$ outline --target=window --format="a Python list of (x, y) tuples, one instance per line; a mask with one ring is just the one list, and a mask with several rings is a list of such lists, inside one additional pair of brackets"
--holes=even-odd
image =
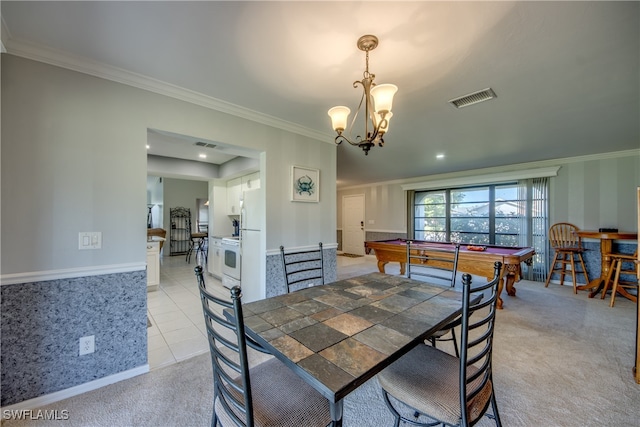
[(415, 191), (415, 199), (414, 238), (420, 240), (443, 241), (453, 241), (472, 244), (493, 244), (503, 246), (517, 246), (520, 232), (522, 219), (526, 212), (525, 206), (526, 202), (519, 197), (519, 187), (517, 183), (431, 191)]
[(547, 209), (548, 178), (534, 178), (513, 182), (456, 188), (429, 190), (413, 192), (413, 216), (409, 222), (413, 227), (409, 234), (416, 240), (439, 241), (450, 241), (468, 244), (508, 246), (523, 246), (534, 247), (536, 254), (534, 261), (534, 280), (544, 279), (546, 273)]

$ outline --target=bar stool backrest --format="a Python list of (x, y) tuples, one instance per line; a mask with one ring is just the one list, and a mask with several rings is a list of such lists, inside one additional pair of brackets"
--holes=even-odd
[(551, 246), (555, 249), (582, 249), (582, 240), (578, 234), (579, 228), (571, 223), (562, 222), (552, 225), (549, 231), (549, 239)]

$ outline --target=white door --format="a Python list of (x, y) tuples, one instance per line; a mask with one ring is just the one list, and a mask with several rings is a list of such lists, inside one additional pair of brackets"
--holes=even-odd
[(342, 249), (344, 253), (359, 255), (364, 255), (364, 240), (365, 236), (364, 227), (364, 194), (359, 195), (343, 196), (342, 223), (343, 227), (342, 238)]

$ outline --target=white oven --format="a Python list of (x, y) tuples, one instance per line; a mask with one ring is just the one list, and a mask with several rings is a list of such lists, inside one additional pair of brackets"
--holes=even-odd
[(231, 288), (234, 286), (240, 286), (241, 272), (241, 259), (240, 242), (238, 237), (222, 238), (222, 283), (224, 287)]

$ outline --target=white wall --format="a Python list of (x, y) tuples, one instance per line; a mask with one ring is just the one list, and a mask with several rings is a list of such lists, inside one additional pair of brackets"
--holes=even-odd
[(197, 203), (197, 199), (206, 199), (208, 196), (208, 182), (204, 181), (198, 181), (181, 179), (163, 178), (164, 195), (163, 208), (163, 214), (166, 219), (164, 228), (170, 233), (170, 208), (182, 207), (190, 209), (191, 217), (192, 232), (196, 232), (198, 214)]
[(566, 221), (573, 223), (583, 229), (596, 230), (600, 228), (617, 228), (622, 231), (637, 231), (637, 188), (640, 184), (640, 150), (634, 154), (629, 152), (619, 153), (611, 153), (600, 158), (587, 158), (583, 161), (576, 161), (564, 163), (556, 179), (552, 180), (550, 205), (551, 205), (550, 223)]
[[(263, 153), (260, 166), (267, 199), (266, 238), (267, 248), (277, 248), (283, 241), (291, 245), (304, 245), (311, 241), (335, 242), (336, 148), (332, 143), (327, 143), (167, 97), (98, 78), (25, 59), (2, 54), (2, 227), (1, 258), (3, 274), (81, 268), (94, 266), (145, 262), (146, 216), (146, 151), (147, 129), (156, 129), (246, 147)], [(321, 200), (318, 204), (290, 202), (288, 188), (289, 168), (293, 164), (321, 169)], [(102, 231), (104, 240), (102, 250), (78, 252), (78, 235), (79, 231)]]
[(401, 233), (406, 232), (407, 228), (406, 194), (402, 189), (399, 184), (386, 184), (382, 183), (368, 186), (342, 190), (338, 192), (337, 204), (338, 208), (338, 227), (342, 229), (342, 202), (344, 196), (360, 194), (365, 194), (365, 230), (372, 232), (378, 232)]
[[(146, 288), (147, 132), (151, 128), (247, 148), (259, 153), (262, 186), (266, 186), (268, 206), (265, 232), (259, 250), (266, 255), (265, 240), (277, 247), (288, 232), (287, 241), (299, 247), (311, 241), (335, 242), (335, 180), (336, 148), (331, 140), (326, 143), (150, 92), (3, 53), (1, 92), (2, 126), (0, 255), (2, 294), (0, 311), (3, 317), (1, 336), (2, 357), (10, 361), (2, 367), (2, 404), (12, 404), (116, 374), (122, 379), (148, 370), (146, 344)], [(289, 165), (294, 163), (322, 170), (322, 202), (315, 204), (292, 204), (288, 199)], [(77, 338), (95, 334), (97, 350), (93, 364), (77, 357)], [(102, 249), (78, 251), (78, 232), (102, 231)], [(167, 209), (174, 203), (169, 189), (164, 194)], [(203, 180), (204, 192), (197, 197), (207, 197), (208, 179)], [(265, 278), (265, 266), (260, 265), (260, 274)], [(43, 347), (42, 335), (49, 344)], [(243, 167), (245, 160), (233, 166)], [(195, 208), (195, 194), (190, 196)], [(18, 318), (20, 322), (3, 321)]]
[[(340, 189), (337, 196), (337, 219), (338, 228), (342, 227), (342, 214), (341, 209), (342, 199), (345, 195), (365, 194), (365, 230), (371, 231), (406, 233), (406, 194), (401, 184), (449, 179), (539, 167), (560, 166), (557, 177), (551, 178), (550, 193), (550, 223), (566, 221), (571, 222), (583, 229), (597, 229), (603, 227), (615, 227), (622, 231), (637, 231), (637, 215), (636, 190), (640, 183), (640, 149), (621, 152), (539, 162), (495, 168), (474, 170), (455, 173), (412, 178), (406, 180)], [(368, 220), (375, 220), (374, 225), (370, 224)]]
[[(319, 165), (316, 159), (322, 159), (326, 150), (321, 144), (300, 144), (302, 137), (290, 133), (279, 146), (269, 150), (260, 162), (268, 164), (278, 163), (280, 167), (261, 169), (261, 187), (266, 189), (267, 236), (266, 246), (267, 250), (276, 249), (281, 245), (288, 247), (305, 246), (322, 241), (326, 245), (336, 242), (336, 146), (332, 147), (332, 160), (323, 162)], [(291, 202), (292, 181), (291, 176), (291, 165), (310, 167), (320, 169), (319, 203)], [(318, 232), (333, 227), (330, 233)]]

